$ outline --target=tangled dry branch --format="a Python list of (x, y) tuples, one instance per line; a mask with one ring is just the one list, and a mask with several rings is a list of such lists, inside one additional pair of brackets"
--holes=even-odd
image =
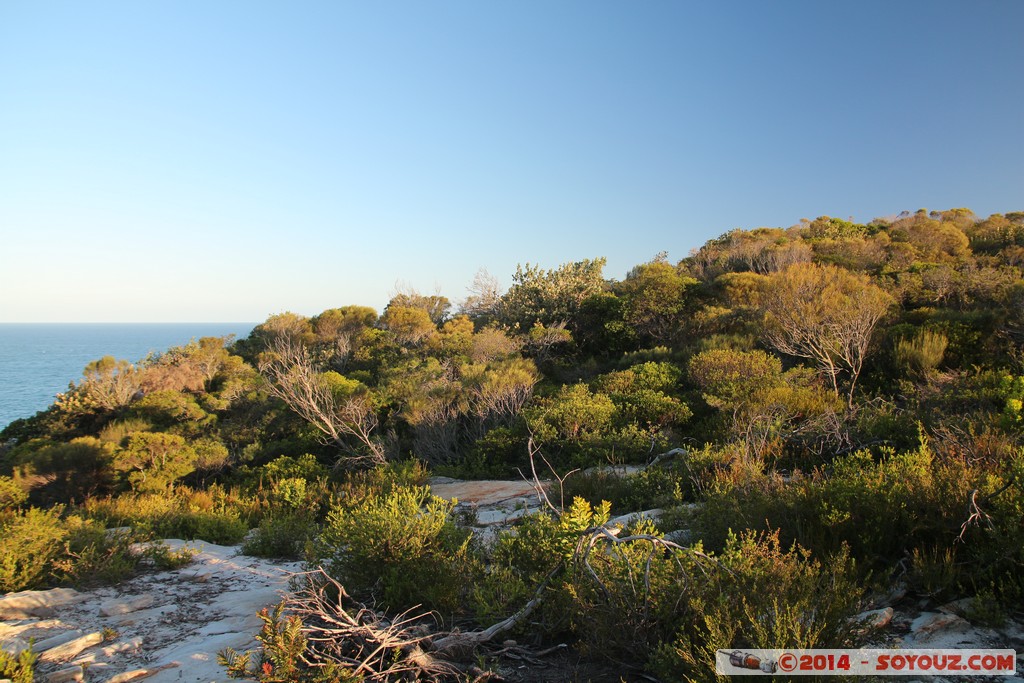
[(513, 615), (481, 631), (436, 631), (437, 621), (430, 612), (418, 612), (415, 607), (391, 619), (350, 598), (342, 585), (321, 569), (296, 576), (306, 581), (303, 588), (286, 598), (284, 608), (290, 616), (300, 619), (306, 645), (300, 659), (310, 669), (346, 670), (368, 682), (403, 681), (466, 681), (468, 674), (474, 681), (501, 680), (496, 674), (480, 671), (475, 666), (460, 663), (472, 657), (476, 650), (525, 620), (541, 602), (550, 579), (563, 565), (559, 565), (548, 575), (531, 600)]
[(351, 600), (342, 585), (319, 568), (304, 575), (306, 584), (301, 590), (287, 598), (285, 606), (289, 613), (301, 619), (307, 646), (302, 658), (304, 663), (311, 668), (338, 667), (349, 670), (354, 675), (361, 675), (368, 681), (389, 681), (414, 680), (441, 681), (459, 673), (459, 669), (450, 663), (431, 656), (423, 648), (432, 635), (430, 624), (434, 621), (429, 613), (417, 613), (415, 608), (390, 619), (364, 605)]
[[(680, 555), (688, 554), (700, 561), (697, 565), (704, 572), (701, 562), (722, 567), (715, 559), (694, 548), (688, 548), (655, 535), (645, 534), (635, 534), (619, 538), (612, 530), (605, 526), (597, 526), (586, 530), (580, 535), (574, 555), (574, 561), (582, 567), (606, 597), (610, 598), (611, 593), (591, 564), (590, 557), (595, 548), (603, 542), (605, 551), (616, 555), (625, 560), (618, 548), (626, 544), (645, 543), (649, 546), (642, 562), (642, 573), (643, 595), (649, 595), (651, 590), (650, 580), (652, 563), (657, 553), (663, 553), (672, 558), (679, 569), (679, 576), (685, 580), (687, 572), (680, 559)], [(633, 590), (634, 595), (640, 595), (634, 583)], [(633, 580), (632, 571), (628, 577)]]

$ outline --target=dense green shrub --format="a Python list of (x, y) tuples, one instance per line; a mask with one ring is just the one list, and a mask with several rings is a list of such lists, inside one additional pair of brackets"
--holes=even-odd
[[(923, 446), (903, 454), (885, 450), (878, 461), (865, 451), (837, 458), (830, 467), (819, 468), (807, 475), (796, 473), (788, 480), (776, 475), (758, 475), (739, 482), (722, 475), (715, 479), (693, 520), (701, 538), (714, 548), (723, 545), (730, 529), (777, 530), (784, 542), (798, 542), (823, 558), (847, 548), (864, 568), (886, 572), (905, 558), (911, 558), (911, 588), (938, 599), (973, 593), (993, 583), (1009, 596), (1021, 592), (1021, 582), (1015, 579), (1024, 563), (1024, 506), (1020, 496), (1024, 458), (1018, 454), (997, 464), (955, 454), (938, 455), (929, 447)], [(972, 500), (978, 514), (970, 516)]]
[(565, 500), (581, 497), (595, 506), (606, 500), (610, 503), (613, 514), (621, 514), (681, 504), (684, 499), (684, 490), (688, 488), (685, 476), (674, 468), (654, 466), (626, 474), (614, 468), (603, 468), (585, 472), (574, 473), (565, 480), (561, 493)]
[(269, 462), (261, 468), (261, 474), (272, 481), (288, 478), (300, 478), (310, 482), (327, 477), (329, 473), (327, 467), (320, 463), (314, 455), (307, 453), (297, 457), (281, 456)]
[(515, 528), (502, 533), (496, 540), (490, 551), (487, 565), (481, 571), (473, 588), (471, 599), (474, 613), (481, 622), (491, 622), (505, 617), (522, 607), (542, 588), (543, 601), (538, 611), (522, 629), (534, 635), (543, 634), (550, 635), (567, 633), (570, 626), (569, 595), (567, 589), (572, 561), (581, 533), (608, 522), (611, 505), (606, 502), (593, 506), (582, 498), (574, 498), (570, 505), (557, 517), (543, 511), (523, 517)]
[(14, 683), (33, 683), (34, 679), (35, 666), (38, 656), (31, 647), (14, 654), (9, 654), (5, 649), (0, 649), (0, 677), (7, 679)]
[(52, 567), (52, 561), (60, 554), (63, 541), (68, 537), (68, 531), (60, 519), (63, 509), (59, 506), (46, 510), (36, 508), (0, 513), (0, 593), (39, 587), (48, 580)]
[(132, 545), (145, 539), (142, 534), (129, 532), (110, 532), (99, 523), (72, 514), (63, 521), (66, 532), (62, 552), (52, 560), (51, 583), (84, 585), (116, 583), (133, 573), (137, 567), (139, 558)]
[(244, 554), (262, 557), (276, 557), (294, 559), (301, 559), (316, 536), (318, 531), (317, 524), (308, 513), (298, 511), (273, 513), (262, 518), (258, 527), (251, 532), (242, 545), (242, 550)]
[[(685, 590), (674, 615), (675, 635), (651, 650), (649, 668), (664, 680), (719, 680), (714, 672), (715, 652), (719, 649), (742, 648), (837, 648), (857, 646), (857, 624), (852, 618), (858, 611), (863, 592), (853, 563), (843, 550), (821, 562), (797, 546), (784, 551), (777, 534), (759, 536), (749, 533), (740, 537), (731, 536), (725, 549), (713, 564), (703, 563), (699, 572), (689, 571)], [(670, 596), (678, 596), (678, 584), (674, 584)]]
[(199, 539), (223, 545), (231, 545), (240, 542), (249, 528), (248, 517), (252, 511), (242, 500), (230, 498), (215, 488), (208, 492), (194, 492), (185, 488), (178, 488), (166, 494), (127, 494), (114, 498), (88, 500), (83, 507), (84, 513), (110, 527), (129, 526), (146, 530), (160, 538)]
[(65, 584), (75, 585), (111, 583), (121, 580), (136, 569), (138, 558), (132, 549), (132, 544), (145, 539), (142, 535), (130, 533), (109, 533), (102, 525), (73, 514), (63, 518), (64, 507), (59, 506), (46, 510), (35, 508), (0, 513), (0, 593)]
[(350, 505), (346, 502), (329, 513), (322, 533), (313, 551), (312, 566), (320, 565), (354, 594), (370, 594), (391, 608), (407, 608), (418, 604), (449, 614), (459, 610), (471, 563), (468, 532), (457, 528), (450, 518), (454, 503), (430, 495), (426, 487), (395, 486), (388, 491), (364, 497)]

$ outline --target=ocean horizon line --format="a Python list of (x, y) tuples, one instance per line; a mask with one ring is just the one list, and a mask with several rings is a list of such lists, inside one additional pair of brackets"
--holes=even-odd
[(0, 325), (212, 325), (228, 324), (233, 325), (259, 325), (260, 321), (230, 320), (217, 320), (207, 321), (187, 320), (185, 321), (0, 321)]

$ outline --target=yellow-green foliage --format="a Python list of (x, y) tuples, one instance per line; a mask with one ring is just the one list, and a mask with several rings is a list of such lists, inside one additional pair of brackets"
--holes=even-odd
[(93, 584), (117, 582), (135, 571), (139, 559), (132, 549), (134, 543), (143, 540), (143, 535), (136, 533), (110, 533), (103, 525), (76, 515), (70, 515), (63, 520), (66, 535), (61, 552), (52, 562), (50, 583)]
[(275, 511), (262, 518), (259, 525), (245, 541), (241, 549), (244, 554), (262, 557), (277, 557), (293, 559), (301, 559), (318, 532), (318, 526), (309, 514), (299, 511)]
[(48, 510), (33, 508), (25, 510), (2, 513), (0, 517), (0, 592), (18, 591), (43, 585), (49, 576), (52, 562), (59, 554), (68, 531), (59, 518), (63, 509), (59, 506)]
[(115, 468), (126, 473), (132, 488), (138, 491), (152, 492), (165, 490), (179, 478), (194, 470), (197, 457), (195, 451), (182, 436), (163, 432), (139, 432), (129, 436), (125, 447), (116, 453), (114, 464)]
[(567, 510), (556, 518), (545, 512), (524, 516), (514, 528), (503, 533), (496, 540), (486, 567), (473, 587), (471, 604), (479, 620), (486, 622), (497, 620), (515, 611), (528, 601), (546, 580), (548, 585), (541, 608), (528, 628), (533, 632), (559, 633), (569, 627), (569, 616), (565, 584), (580, 535), (584, 531), (608, 522), (611, 505), (605, 500), (595, 507), (582, 498), (575, 497)]
[[(723, 553), (712, 563), (703, 562), (695, 572), (684, 564), (670, 576), (669, 597), (678, 600), (674, 615), (676, 634), (652, 650), (649, 665), (664, 680), (718, 680), (714, 673), (715, 650), (730, 648), (837, 648), (855, 646), (857, 625), (851, 618), (858, 610), (863, 589), (859, 587), (854, 565), (844, 550), (823, 561), (812, 558), (807, 551), (795, 546), (786, 551), (780, 543), (777, 534), (758, 536), (749, 532), (741, 537), (731, 536)], [(685, 590), (680, 591), (680, 580), (685, 580)]]
[(38, 656), (31, 647), (23, 650), (16, 654), (11, 654), (0, 648), (0, 677), (7, 679), (14, 683), (33, 683), (35, 667)]
[[(916, 450), (902, 453), (887, 451), (877, 460), (869, 452), (852, 453), (806, 475), (795, 473), (788, 482), (774, 475), (757, 475), (735, 480), (721, 472), (706, 493), (706, 499), (696, 515), (697, 532), (713, 547), (721, 547), (730, 529), (777, 529), (786, 543), (796, 541), (823, 557), (840, 551), (844, 544), (863, 567), (887, 571), (903, 558), (914, 555), (917, 586), (923, 593), (950, 592), (959, 578), (943, 567), (960, 567), (957, 573), (979, 584), (993, 579), (1010, 592), (1018, 589), (1004, 580), (1005, 575), (1018, 575), (1024, 559), (1024, 506), (1019, 492), (1024, 481), (1024, 457), (1019, 452), (998, 464), (951, 453), (938, 455), (925, 445)], [(966, 525), (972, 495), (984, 516)], [(961, 584), (960, 588), (971, 592), (972, 586)]]
[(63, 507), (58, 506), (47, 510), (35, 508), (0, 513), (0, 592), (38, 588), (51, 585), (105, 583), (120, 580), (135, 569), (137, 561), (131, 550), (131, 544), (141, 538), (131, 534), (108, 534), (103, 526), (75, 515), (62, 517)]
[(0, 476), (0, 511), (19, 507), (28, 501), (28, 494), (17, 481), (10, 477), (4, 476)]
[(272, 481), (288, 478), (300, 478), (311, 481), (327, 477), (328, 471), (326, 467), (318, 462), (315, 456), (307, 453), (297, 457), (281, 456), (269, 462), (261, 468), (262, 474)]
[(148, 493), (126, 494), (114, 498), (90, 499), (84, 505), (85, 514), (112, 527), (129, 526), (146, 529), (161, 538), (200, 539), (215, 543), (228, 545), (237, 543), (243, 538), (249, 527), (248, 519), (253, 512), (252, 502), (229, 495), (219, 488), (212, 488), (208, 491), (193, 491), (184, 487), (180, 487), (163, 494)]
[(432, 496), (426, 487), (398, 486), (389, 491), (363, 498), (351, 506), (344, 504), (329, 512), (321, 537), (314, 551), (313, 566), (321, 565), (353, 594), (369, 593), (391, 608), (407, 608), (418, 604), (450, 614), (459, 609), (470, 568), (469, 533), (457, 528), (450, 517), (454, 503)]
[(900, 366), (915, 374), (924, 375), (932, 371), (942, 362), (948, 343), (948, 338), (940, 332), (924, 329), (913, 337), (901, 339), (896, 344), (896, 360)]
[(781, 383), (782, 365), (778, 358), (759, 350), (746, 352), (727, 349), (711, 349), (699, 353), (692, 357), (688, 365), (690, 377), (701, 389), (708, 404), (718, 408), (731, 409), (749, 402), (754, 392)]
[(668, 551), (653, 540), (660, 537), (651, 520), (641, 519), (619, 533), (621, 539), (637, 536), (637, 540), (612, 543), (599, 537), (594, 545), (580, 548), (564, 586), (572, 629), (588, 653), (616, 661), (644, 662), (654, 647), (672, 638), (686, 612), (679, 612), (694, 585), (695, 578), (707, 571), (702, 557), (689, 551)]

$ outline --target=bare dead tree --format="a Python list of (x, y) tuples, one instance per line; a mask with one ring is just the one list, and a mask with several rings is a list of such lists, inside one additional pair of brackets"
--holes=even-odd
[[(258, 366), (259, 371), (267, 380), (267, 387), (271, 394), (280, 399), (301, 417), (320, 431), (327, 441), (336, 445), (346, 453), (344, 464), (351, 466), (375, 465), (386, 461), (384, 446), (374, 433), (380, 423), (366, 395), (358, 393), (342, 396), (332, 390), (313, 362), (307, 349), (301, 343), (287, 336), (281, 335), (273, 338), (268, 345), (268, 351), (261, 356)], [(353, 439), (360, 447), (351, 446)]]
[[(568, 477), (579, 471), (579, 468), (574, 469), (559, 477), (557, 472), (540, 450), (531, 434), (528, 440), (528, 455), (531, 468), (532, 482), (539, 499), (545, 503), (550, 511), (559, 516), (564, 510), (564, 484)], [(535, 460), (537, 456), (541, 458), (558, 483), (560, 505), (557, 507), (553, 505), (547, 494), (546, 488), (539, 478), (537, 472)]]
[(465, 300), (460, 304), (460, 311), (474, 319), (483, 320), (493, 319), (498, 311), (502, 294), (502, 289), (497, 278), (488, 272), (485, 268), (481, 268), (476, 273), (471, 284), (467, 289), (469, 293)]

